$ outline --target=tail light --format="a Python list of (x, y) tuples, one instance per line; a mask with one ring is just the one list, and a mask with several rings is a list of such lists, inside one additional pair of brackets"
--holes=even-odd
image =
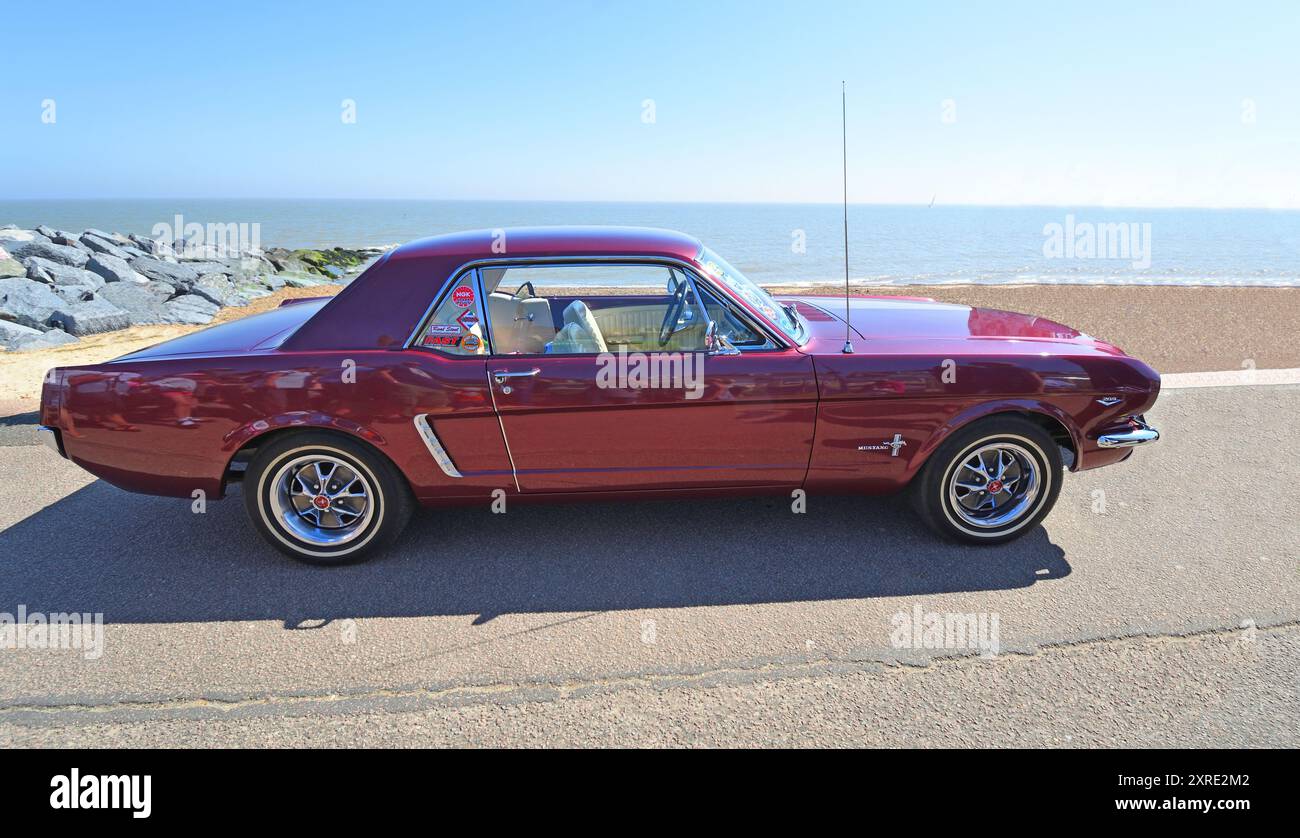
[(61, 368), (52, 368), (46, 374), (43, 381), (41, 395), (40, 424), (57, 428), (60, 411), (63, 405), (65, 378), (65, 370)]

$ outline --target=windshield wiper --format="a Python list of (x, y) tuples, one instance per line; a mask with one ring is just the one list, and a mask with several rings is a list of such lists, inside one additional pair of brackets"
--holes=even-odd
[(783, 310), (787, 313), (798, 328), (800, 336), (808, 336), (806, 321), (802, 314), (798, 311), (794, 304), (780, 304)]

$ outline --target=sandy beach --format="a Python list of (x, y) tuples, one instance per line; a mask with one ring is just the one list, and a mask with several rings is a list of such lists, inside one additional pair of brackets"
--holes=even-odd
[[(1031, 313), (1061, 322), (1117, 345), (1162, 373), (1237, 370), (1253, 364), (1258, 369), (1300, 367), (1300, 288), (1129, 286), (970, 285), (966, 286), (854, 287), (853, 293), (923, 296), (946, 302)], [(41, 378), (50, 367), (96, 363), (206, 327), (196, 326), (141, 326), (89, 337), (69, 346), (32, 352), (0, 353), (0, 417), (29, 412), (38, 407)], [(214, 324), (266, 311), (288, 298), (335, 294), (342, 286), (328, 285), (302, 289), (287, 288), (244, 307), (222, 309)], [(834, 287), (773, 287), (775, 293), (839, 295), (843, 291)]]

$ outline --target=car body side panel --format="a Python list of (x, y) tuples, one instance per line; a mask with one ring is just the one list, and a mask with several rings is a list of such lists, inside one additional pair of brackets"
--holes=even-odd
[[(809, 490), (891, 492), (905, 486), (939, 445), (957, 430), (978, 419), (1000, 412), (1019, 412), (1049, 416), (1065, 428), (1078, 455), (1075, 469), (1093, 468), (1123, 459), (1127, 452), (1098, 448), (1095, 441), (1101, 429), (1149, 408), (1154, 401), (1150, 371), (1138, 362), (1084, 354), (1027, 353), (1007, 356), (953, 344), (937, 354), (918, 354), (916, 340), (903, 347), (892, 341), (861, 341), (855, 354), (823, 354), (815, 357), (821, 397), (814, 449), (807, 484)], [(1097, 397), (1115, 395), (1122, 400), (1111, 406), (1098, 404)], [(897, 435), (904, 445), (884, 448)]]
[[(1042, 318), (907, 299), (852, 298), (847, 330), (835, 299), (792, 299), (809, 320), (810, 336), (796, 349), (705, 359), (705, 398), (687, 403), (679, 391), (594, 389), (589, 359), (549, 357), (545, 377), (516, 379), (508, 401), (494, 388), (489, 369), (531, 366), (526, 356), (462, 357), (402, 347), (441, 289), (461, 265), (497, 251), (489, 230), (414, 242), (389, 254), (329, 302), (311, 302), (214, 328), (101, 365), (64, 369), (42, 392), (42, 422), (58, 427), (67, 456), (92, 473), (132, 491), (188, 497), (197, 489), (219, 498), (232, 456), (269, 435), (293, 428), (327, 428), (363, 440), (391, 458), (424, 503), (477, 502), (498, 489), (517, 495), (516, 466), (529, 484), (523, 495), (595, 492), (660, 496), (676, 491), (748, 493), (804, 485), (811, 490), (885, 493), (902, 487), (951, 433), (991, 413), (1013, 410), (1051, 416), (1066, 428), (1079, 455), (1075, 468), (1093, 468), (1126, 458), (1130, 450), (1100, 448), (1095, 441), (1106, 429), (1150, 408), (1160, 388), (1157, 374), (1119, 349)], [(514, 230), (505, 245), (512, 258), (644, 255), (692, 262), (700, 243), (680, 234), (622, 229), (607, 232)], [(441, 468), (414, 423), (423, 414), (460, 476)], [(847, 332), (855, 352), (840, 353)]]
[[(389, 457), (408, 478), (417, 496), (489, 497), (491, 490), (511, 481), (509, 460), (488, 390), (482, 358), (451, 359), (417, 350), (335, 353), (272, 353), (212, 358), (110, 364), (88, 370), (67, 370), (59, 422), (68, 456), (89, 471), (122, 488), (144, 493), (189, 496), (198, 488), (210, 498), (220, 497), (229, 460), (243, 447), (265, 435), (288, 428), (318, 428), (338, 431), (368, 442)], [(439, 467), (416, 428), (414, 417), (425, 414), (463, 476), (454, 479)]]
[(601, 363), (595, 356), (500, 357), (489, 361), (490, 370), (516, 371), (538, 369), (537, 376), (509, 379), (510, 394), (497, 387), (496, 401), (523, 492), (766, 486), (800, 487), (806, 474), (817, 405), (817, 389), (812, 359), (793, 350), (714, 357), (679, 352), (700, 362), (698, 387), (690, 390), (673, 387), (639, 388), (598, 386)]

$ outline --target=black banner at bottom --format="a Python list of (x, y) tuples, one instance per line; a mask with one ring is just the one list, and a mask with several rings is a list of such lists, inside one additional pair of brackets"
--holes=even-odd
[(997, 823), (1038, 822), (1042, 818), (1184, 823), (1189, 818), (1226, 825), (1258, 813), (1283, 814), (1272, 753), (1235, 751), (883, 751), (835, 754), (811, 752), (736, 754), (586, 753), (497, 753), (409, 751), (104, 751), (9, 751), (11, 767), (1, 799), (9, 816), (27, 815), (51, 823), (139, 825), (161, 823), (248, 824), (292, 818), (297, 824), (338, 824), (341, 817), (429, 816), (431, 806), (456, 811), (487, 806), (494, 821), (503, 813), (548, 824), (562, 811), (564, 818), (607, 818), (626, 807), (652, 806), (663, 814), (686, 805), (730, 818), (766, 817), (774, 806), (807, 812), (808, 802), (824, 807), (881, 807), (933, 821), (990, 819), (989, 806), (997, 807)]

